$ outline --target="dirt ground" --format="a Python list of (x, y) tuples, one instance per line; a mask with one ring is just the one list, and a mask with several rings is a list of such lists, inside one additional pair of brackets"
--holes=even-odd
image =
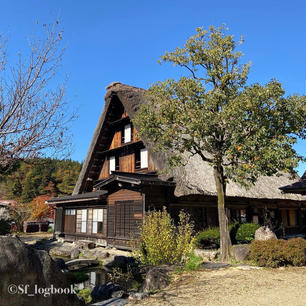
[(173, 276), (173, 280), (170, 286), (164, 290), (141, 301), (136, 305), (157, 306), (177, 306), (181, 305), (196, 306), (263, 306), (306, 306), (306, 267), (293, 268), (265, 269), (240, 270), (236, 266), (231, 268), (218, 270), (207, 270), (188, 273)]

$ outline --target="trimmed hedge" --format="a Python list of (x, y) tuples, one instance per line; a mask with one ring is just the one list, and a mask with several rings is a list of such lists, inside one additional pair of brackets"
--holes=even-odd
[(264, 267), (270, 267), (274, 268), (282, 266), (290, 265), (297, 266), (302, 266), (306, 264), (306, 240), (301, 238), (294, 238), (287, 240), (282, 240), (272, 239), (264, 241), (253, 241), (250, 245), (250, 253), (249, 257), (256, 265)]
[(218, 227), (212, 227), (198, 233), (195, 238), (195, 246), (199, 248), (219, 248), (220, 244), (220, 232)]
[(250, 243), (253, 239), (254, 241), (255, 232), (260, 226), (260, 225), (253, 223), (243, 223), (245, 224), (241, 224), (238, 229), (235, 237), (237, 242), (237, 243), (242, 244)]
[[(240, 244), (250, 243), (254, 239), (255, 231), (261, 226), (253, 223), (244, 223), (242, 224), (234, 223), (229, 225), (230, 236), (233, 244), (239, 243)], [(195, 246), (199, 248), (220, 248), (220, 236), (219, 227), (211, 227), (197, 234), (195, 238)]]
[[(198, 233), (195, 238), (195, 246), (199, 248), (219, 248), (220, 246), (220, 234), (219, 227), (210, 227), (203, 231)], [(239, 225), (238, 223), (234, 223), (229, 225), (229, 229), (232, 242), (235, 243), (235, 236)]]

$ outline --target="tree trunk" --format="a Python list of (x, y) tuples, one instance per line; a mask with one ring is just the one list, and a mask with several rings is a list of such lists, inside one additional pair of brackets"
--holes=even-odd
[(218, 200), (218, 214), (220, 234), (220, 241), (221, 255), (220, 260), (223, 262), (229, 262), (230, 256), (231, 241), (229, 231), (228, 224), (228, 220), (225, 209), (225, 201), (226, 185), (223, 173), (222, 165), (214, 168), (214, 175)]

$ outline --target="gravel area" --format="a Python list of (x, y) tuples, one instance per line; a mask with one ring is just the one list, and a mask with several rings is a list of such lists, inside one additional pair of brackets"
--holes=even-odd
[(42, 239), (50, 239), (53, 237), (53, 233), (41, 232), (36, 232), (34, 233), (19, 233), (18, 236), (20, 239), (22, 241), (27, 244), (34, 244), (38, 241)]
[(306, 267), (293, 268), (295, 267), (272, 269), (259, 269), (245, 270), (237, 267), (227, 268), (227, 269), (199, 271), (180, 275), (174, 275), (170, 286), (164, 290), (141, 301), (136, 305), (158, 306), (156, 305), (175, 306), (183, 305), (194, 306), (269, 306), (306, 306)]

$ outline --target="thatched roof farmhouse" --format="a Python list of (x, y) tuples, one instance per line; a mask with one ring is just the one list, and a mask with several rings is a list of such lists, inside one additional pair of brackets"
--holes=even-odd
[[(137, 226), (141, 223), (145, 210), (167, 206), (175, 218), (179, 210), (183, 208), (188, 211), (193, 217), (198, 229), (217, 224), (217, 200), (212, 167), (195, 156), (191, 158), (185, 167), (177, 168), (170, 174), (165, 175), (160, 173), (165, 167), (166, 155), (159, 153), (153, 152), (151, 147), (143, 140), (136, 137), (137, 127), (133, 126), (132, 120), (141, 105), (148, 102), (145, 97), (145, 90), (116, 82), (111, 84), (107, 88), (104, 108), (98, 122), (85, 160), (72, 196), (52, 199), (47, 202), (56, 204), (56, 231), (68, 240), (84, 238), (94, 240), (100, 243), (124, 247), (132, 234), (137, 233)], [(254, 186), (248, 189), (232, 182), (228, 183), (226, 204), (229, 218), (242, 222), (246, 221), (263, 223), (263, 211), (269, 210), (272, 217), (282, 218), (282, 224), (285, 235), (304, 231), (305, 217), (306, 197), (298, 194), (284, 193), (279, 187), (294, 184), (295, 180), (291, 178), (289, 174), (283, 174), (279, 176), (260, 177)]]

